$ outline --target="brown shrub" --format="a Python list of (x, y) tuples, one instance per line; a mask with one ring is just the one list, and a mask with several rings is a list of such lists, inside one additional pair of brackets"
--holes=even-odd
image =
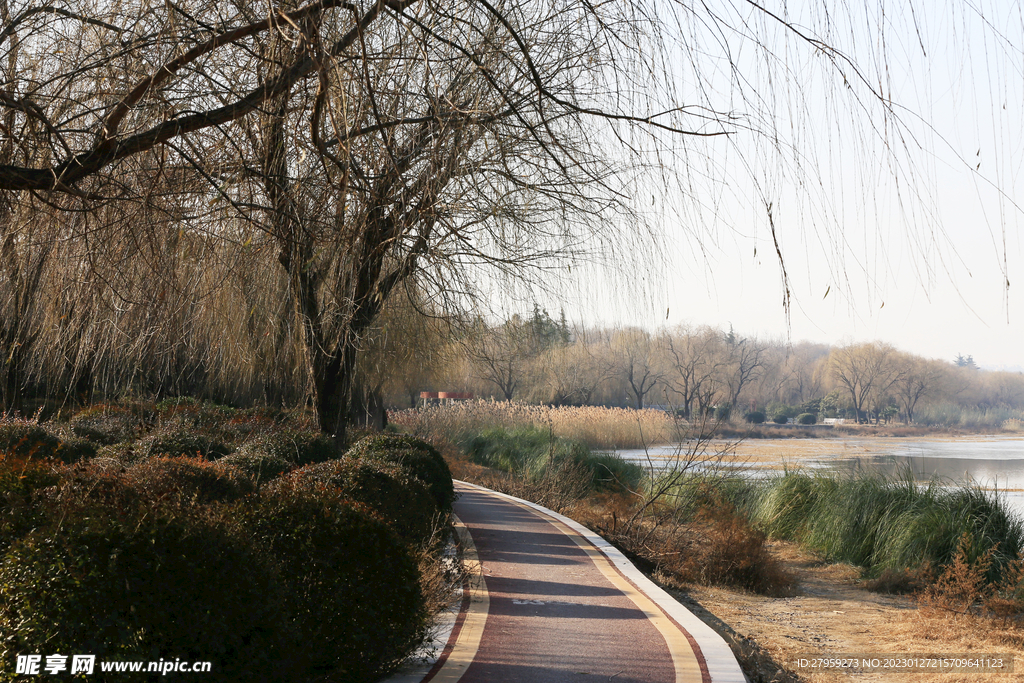
[(928, 609), (938, 609), (960, 614), (967, 614), (973, 606), (989, 597), (991, 593), (991, 587), (985, 579), (991, 565), (997, 545), (992, 547), (972, 561), (973, 539), (969, 533), (965, 533), (960, 538), (956, 552), (952, 559), (935, 581), (922, 592), (920, 599), (921, 606)]
[(764, 534), (752, 526), (744, 516), (727, 504), (721, 504), (715, 508), (702, 508), (689, 528), (685, 545), (671, 562), (665, 562), (664, 567), (684, 580), (705, 585), (729, 586), (767, 595), (778, 596), (791, 594), (796, 581), (769, 552)]
[(925, 566), (916, 569), (906, 568), (898, 570), (890, 569), (884, 570), (882, 574), (877, 577), (864, 582), (864, 587), (869, 590), (887, 595), (907, 595), (919, 593), (934, 582), (934, 576), (930, 566)]

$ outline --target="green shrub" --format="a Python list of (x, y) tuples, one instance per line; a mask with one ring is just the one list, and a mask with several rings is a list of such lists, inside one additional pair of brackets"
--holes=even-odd
[(127, 470), (128, 481), (145, 497), (156, 502), (170, 502), (178, 504), (205, 504), (221, 501), (233, 501), (253, 491), (255, 487), (251, 479), (245, 474), (233, 468), (222, 466), (219, 462), (213, 463), (197, 458), (176, 457), (155, 457), (140, 462)]
[(363, 504), (375, 512), (384, 521), (407, 543), (418, 547), (430, 539), (438, 513), (436, 502), (424, 484), (402, 466), (373, 458), (361, 459), (346, 457), (341, 459), (308, 466), (294, 472), (289, 478), (289, 484), (313, 490), (325, 487), (335, 487), (344, 498)]
[(714, 418), (720, 422), (728, 420), (731, 414), (732, 407), (730, 403), (726, 403), (716, 407), (714, 413)]
[(360, 459), (380, 459), (395, 463), (407, 468), (417, 478), (425, 484), (436, 502), (439, 510), (444, 514), (450, 513), (455, 497), (455, 493), (451, 473), (445, 461), (436, 448), (424, 440), (405, 435), (380, 434), (362, 439), (351, 447), (347, 453), (349, 457)]
[[(100, 660), (210, 660), (219, 681), (296, 680), (284, 668), (294, 640), (284, 609), (282, 589), (267, 564), (225, 530), (197, 516), (169, 519), (146, 515), (127, 523), (94, 509), (90, 516), (64, 519), (59, 527), (40, 528), (14, 544), (0, 561), (0, 645), (0, 680), (15, 681), (13, 662), (18, 653), (90, 653)], [(118, 679), (133, 681), (150, 680), (144, 675), (119, 674)]]
[(783, 413), (778, 413), (773, 418), (773, 422), (777, 424), (787, 424), (789, 420), (789, 416)]
[(180, 457), (203, 457), (209, 459), (216, 459), (228, 454), (231, 449), (223, 442), (204, 433), (182, 426), (175, 425), (164, 429), (143, 439), (140, 444), (140, 450), (143, 458), (159, 456)]
[(122, 406), (110, 405), (95, 405), (77, 413), (70, 419), (70, 425), (75, 435), (101, 445), (109, 445), (135, 438), (142, 430), (146, 421), (144, 416), (138, 411), (134, 411)]
[(258, 486), (276, 478), (294, 468), (294, 464), (284, 459), (257, 449), (251, 449), (244, 444), (240, 449), (217, 461), (218, 465), (232, 467), (245, 474)]
[(96, 447), (87, 441), (54, 433), (40, 425), (32, 422), (18, 420), (0, 421), (0, 454), (6, 454), (24, 458), (55, 459), (70, 463), (95, 455)]
[(259, 496), (246, 499), (239, 510), (239, 524), (251, 533), (256, 546), (275, 560), (281, 583), (287, 587), (286, 608), (301, 638), (296, 653), (304, 668), (326, 673), (334, 681), (371, 681), (389, 671), (415, 648), (423, 633), (427, 617), (416, 562), (392, 530), (364, 509), (323, 492), (316, 494), (283, 484), (282, 479)]
[(299, 430), (285, 429), (261, 435), (243, 444), (242, 448), (248, 453), (259, 453), (282, 459), (299, 466), (336, 459), (341, 455), (332, 438), (320, 432), (309, 430)]
[(44, 460), (14, 457), (10, 455), (0, 454), (0, 495), (11, 493), (25, 495), (37, 489), (55, 485), (59, 480), (56, 463)]
[(752, 411), (745, 414), (744, 417), (745, 421), (752, 424), (761, 424), (765, 422), (766, 418), (765, 413), (758, 411)]
[(812, 425), (816, 424), (817, 420), (817, 416), (812, 413), (802, 413), (796, 417), (796, 422), (801, 425)]

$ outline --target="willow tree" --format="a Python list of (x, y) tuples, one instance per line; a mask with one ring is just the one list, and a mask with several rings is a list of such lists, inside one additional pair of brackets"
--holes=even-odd
[[(55, 205), (81, 215), (121, 202), (149, 203), (153, 186), (179, 177), (172, 196), (185, 220), (168, 221), (165, 228), (252, 250), (244, 265), (267, 275), (290, 303), (279, 327), (298, 331), (308, 388), (324, 430), (343, 437), (353, 371), (362, 340), (389, 297), (415, 277), (429, 298), (464, 304), (483, 279), (528, 278), (569, 260), (622, 255), (650, 242), (649, 198), (674, 208), (680, 199), (707, 207), (696, 186), (701, 175), (727, 179), (734, 170), (722, 160), (740, 150), (765, 208), (777, 253), (773, 181), (752, 167), (748, 153), (763, 154), (772, 175), (796, 163), (798, 173), (814, 175), (798, 131), (811, 109), (784, 116), (787, 104), (830, 84), (828, 107), (858, 116), (863, 134), (898, 160), (904, 126), (886, 79), (887, 54), (863, 64), (843, 52), (840, 15), (823, 2), (805, 17), (736, 0), (715, 7), (668, 0), (632, 0), (616, 3), (396, 0), (232, 0), (0, 0), (0, 114), (3, 136), (0, 183), (6, 202), (30, 208)], [(38, 247), (8, 220), (0, 240), (13, 253)], [(9, 290), (25, 278), (10, 265), (0, 281)], [(708, 230), (699, 210), (687, 216), (696, 235)], [(882, 35), (894, 30), (891, 16), (877, 24)], [(752, 147), (729, 146), (741, 138), (755, 141)]]

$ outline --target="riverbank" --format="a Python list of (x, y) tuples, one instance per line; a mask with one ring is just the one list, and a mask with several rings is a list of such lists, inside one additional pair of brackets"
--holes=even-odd
[[(799, 658), (832, 658), (852, 654), (904, 655), (998, 653), (1014, 657), (1018, 673), (1024, 665), (1024, 632), (1017, 626), (990, 619), (922, 607), (914, 596), (881, 594), (867, 589), (856, 566), (828, 562), (791, 542), (771, 542), (769, 551), (797, 580), (792, 596), (772, 597), (721, 587), (682, 585), (668, 576), (657, 577), (670, 593), (724, 636), (742, 661), (751, 683), (835, 683), (853, 681), (860, 683), (914, 683), (925, 680), (943, 683), (972, 683), (978, 680), (978, 673), (935, 674), (907, 673), (855, 673), (832, 670), (814, 672), (798, 667)], [(985, 682), (1020, 681), (1020, 674), (984, 674)]]
[[(703, 489), (705, 499), (685, 514), (629, 524), (637, 508), (626, 492), (605, 491), (587, 496), (559, 489), (555, 482), (521, 476), (532, 468), (520, 465), (504, 473), (461, 458), (453, 466), (459, 476), (528, 498), (539, 494), (559, 505), (563, 511), (622, 547), (636, 563), (697, 613), (704, 609), (704, 619), (730, 641), (752, 681), (805, 681), (920, 680), (920, 674), (863, 674), (799, 671), (795, 661), (798, 655), (830, 656), (855, 653), (903, 654), (1009, 652), (1024, 665), (1024, 638), (1016, 614), (998, 618), (984, 600), (971, 598), (958, 615), (949, 610), (954, 597), (943, 591), (927, 591), (929, 586), (959, 578), (939, 571), (914, 586), (914, 573), (896, 572), (895, 582), (878, 581), (883, 566), (870, 571), (852, 565), (826, 561), (824, 557), (791, 542), (765, 539), (766, 522), (744, 509), (743, 491)], [(737, 444), (723, 440), (709, 444), (710, 449), (732, 443), (731, 459), (769, 463), (787, 452), (789, 465), (821, 458), (823, 446), (845, 445), (847, 452), (867, 453), (894, 440), (881, 438), (840, 441), (754, 440)], [(957, 492), (974, 490), (938, 487), (923, 495), (904, 480), (905, 497), (914, 498), (904, 515), (915, 515), (926, 499), (956, 516), (957, 507), (943, 504), (959, 499)], [(888, 595), (869, 589), (865, 576), (873, 576), (876, 589), (923, 590), (922, 598)], [(527, 460), (550, 466), (558, 449), (553, 443)], [(885, 497), (886, 485), (872, 487), (870, 477), (853, 488)], [(963, 445), (974, 448), (979, 443), (999, 443), (1000, 437), (975, 435)], [(956, 564), (955, 559), (940, 553), (931, 561), (937, 570)], [(827, 537), (833, 545), (861, 545), (870, 539)], [(945, 674), (928, 680), (953, 681), (975, 680), (973, 675)], [(869, 515), (874, 508), (866, 500), (860, 513), (849, 503), (850, 515)], [(796, 536), (822, 537), (824, 532), (816, 528)], [(793, 445), (802, 444), (802, 458), (795, 457)], [(983, 500), (986, 494), (972, 494), (967, 502)], [(986, 537), (987, 522), (973, 536)], [(732, 487), (750, 488), (734, 478)], [(1012, 558), (1005, 557), (998, 561), (1005, 567)], [(1000, 675), (986, 680), (1014, 680)], [(507, 445), (507, 438), (489, 440)], [(827, 481), (816, 476), (808, 481)]]

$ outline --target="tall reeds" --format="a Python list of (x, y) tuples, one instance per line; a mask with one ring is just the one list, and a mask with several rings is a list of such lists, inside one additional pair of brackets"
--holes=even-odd
[(651, 409), (640, 410), (594, 406), (576, 407), (556, 407), (510, 402), (476, 400), (389, 413), (389, 421), (418, 434), (459, 443), (467, 434), (478, 433), (494, 427), (509, 429), (532, 427), (561, 438), (582, 443), (594, 450), (632, 449), (679, 440), (677, 424), (671, 416), (663, 411)]
[(829, 558), (862, 566), (873, 576), (885, 571), (945, 566), (952, 561), (962, 537), (967, 533), (973, 540), (970, 561), (991, 551), (992, 559), (989, 579), (995, 581), (1002, 570), (1015, 560), (1024, 547), (1024, 528), (1020, 519), (1010, 512), (997, 494), (970, 484), (955, 484), (935, 480), (923, 486), (915, 482), (912, 473), (906, 471), (890, 477), (862, 474), (843, 475), (820, 473), (787, 472), (767, 480), (749, 484), (755, 495), (746, 494), (742, 503), (750, 517), (771, 536), (799, 541), (822, 552)]

